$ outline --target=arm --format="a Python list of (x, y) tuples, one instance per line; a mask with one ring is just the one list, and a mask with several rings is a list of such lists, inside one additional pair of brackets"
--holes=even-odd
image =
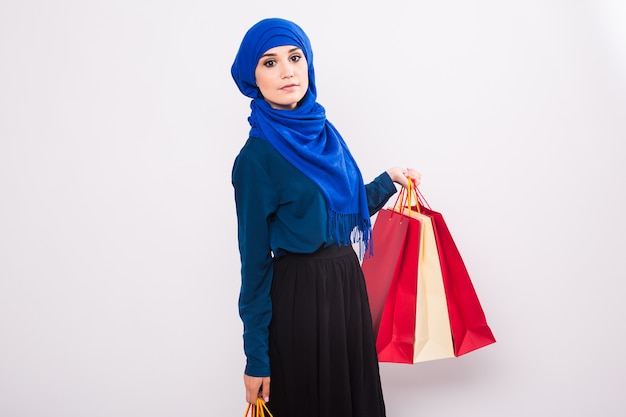
[(380, 210), (393, 194), (397, 192), (394, 182), (399, 184), (404, 187), (408, 186), (407, 177), (411, 178), (415, 186), (419, 185), (422, 175), (413, 169), (407, 168), (394, 167), (386, 171), (370, 183), (365, 185), (369, 212), (370, 217)]
[(271, 307), (270, 290), (273, 271), (269, 244), (268, 219), (275, 207), (274, 197), (269, 176), (258, 157), (253, 156), (253, 150), (244, 148), (234, 164), (232, 180), (235, 192), (235, 200), (237, 212), (239, 246), (241, 261), (241, 287), (239, 299), (239, 313), (244, 326), (244, 349), (247, 359), (244, 378), (246, 389), (246, 400), (252, 404), (260, 394), (267, 399), (269, 395), (269, 379), (270, 374), (268, 344), (268, 329), (271, 318)]
[(383, 172), (371, 182), (365, 185), (369, 215), (372, 216), (380, 210), (389, 199), (392, 196), (396, 193), (396, 186), (387, 172)]

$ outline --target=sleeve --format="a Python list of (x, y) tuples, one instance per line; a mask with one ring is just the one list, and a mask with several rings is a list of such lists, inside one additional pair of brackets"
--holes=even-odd
[(274, 211), (274, 194), (269, 175), (258, 155), (254, 155), (252, 150), (244, 148), (234, 162), (232, 181), (234, 187), (238, 229), (238, 236), (241, 265), (241, 286), (239, 298), (239, 313), (244, 326), (243, 337), (244, 350), (247, 360), (245, 370), (246, 375), (261, 377), (270, 376), (268, 345), (269, 324), (271, 319), (272, 310), (270, 292), (273, 269), (269, 239), (268, 220)]
[(396, 187), (387, 172), (383, 172), (370, 183), (365, 185), (369, 214), (371, 216), (378, 212), (384, 205), (397, 191)]

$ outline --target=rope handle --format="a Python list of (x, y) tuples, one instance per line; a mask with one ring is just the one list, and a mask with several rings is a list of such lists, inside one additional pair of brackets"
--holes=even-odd
[(430, 205), (425, 198), (420, 190), (416, 187), (415, 186), (415, 191), (417, 198), (420, 202), (420, 203), (423, 207), (427, 207), (429, 210), (433, 210), (432, 209)]
[(402, 187), (398, 195), (394, 204), (394, 209), (391, 214), (394, 212), (402, 213), (405, 207), (411, 210), (413, 206), (413, 198), (418, 213), (421, 213), (421, 207), (424, 206), (430, 208), (430, 206), (427, 202), (418, 188), (413, 185), (413, 181), (407, 177), (408, 183), (408, 187)]
[[(267, 417), (273, 417), (272, 413), (269, 410), (266, 404), (263, 399), (259, 397), (254, 405), (250, 403), (248, 403), (247, 407), (244, 414), (244, 417), (266, 417), (266, 411), (267, 413)], [(252, 414), (249, 413), (252, 411)]]

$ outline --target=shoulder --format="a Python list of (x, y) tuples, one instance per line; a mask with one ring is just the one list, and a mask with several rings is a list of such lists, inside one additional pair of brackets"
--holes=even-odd
[(271, 145), (267, 140), (262, 139), (254, 137), (249, 137), (245, 144), (241, 149), (236, 159), (243, 157), (260, 157), (265, 155), (269, 155), (275, 152), (274, 148)]
[(277, 152), (267, 140), (254, 137), (250, 137), (241, 149), (235, 159), (234, 164), (235, 168), (239, 164), (243, 163), (250, 164), (257, 164), (266, 165), (270, 161), (278, 156)]
[(258, 174), (262, 172), (268, 172), (276, 161), (280, 156), (267, 140), (250, 136), (235, 158), (232, 171), (233, 179), (241, 174), (246, 176)]

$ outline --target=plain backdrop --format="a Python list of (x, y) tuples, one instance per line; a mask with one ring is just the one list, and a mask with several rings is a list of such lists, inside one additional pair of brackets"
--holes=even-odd
[(0, 0), (0, 416), (6, 417), (191, 417), (244, 414), (242, 327), (236, 310), (240, 279), (231, 173), (233, 159), (248, 136), (249, 101), (237, 91), (229, 68), (245, 31), (263, 17), (282, 17), (297, 21), (312, 38), (320, 103), (348, 142), (367, 182), (392, 165), (413, 166), (423, 173), (422, 191), (433, 208), (443, 213), (468, 268), (497, 343), (461, 357), (411, 365), (380, 364), (389, 417), (622, 416), (626, 407), (624, 341), (626, 258), (626, 151), (626, 5), (621, 0), (350, 1), (287, 2), (163, 0)]

